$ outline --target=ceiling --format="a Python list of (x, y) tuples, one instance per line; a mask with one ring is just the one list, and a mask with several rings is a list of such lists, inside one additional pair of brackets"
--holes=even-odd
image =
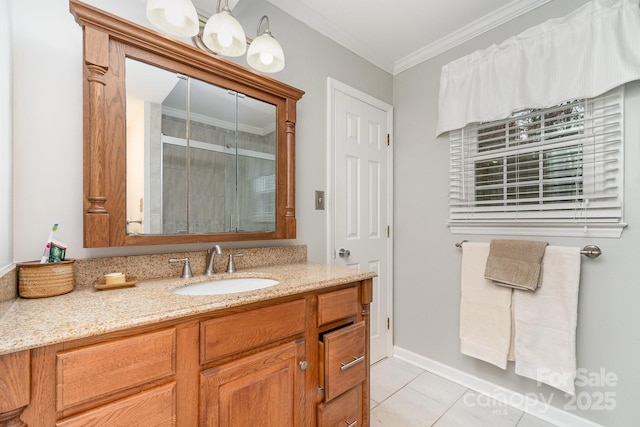
[[(544, 4), (552, 0), (359, 0), (265, 0), (273, 5), (384, 70), (394, 75)], [(218, 3), (214, 0), (192, 0), (197, 9), (207, 16), (211, 15)], [(113, 0), (86, 0), (90, 3), (107, 3), (111, 9), (115, 7)], [(254, 0), (227, 0), (231, 9), (241, 2), (250, 2)], [(135, 0), (145, 5), (147, 0)]]
[[(392, 0), (266, 0), (275, 6), (381, 68), (394, 75), (535, 8), (551, 0)], [(244, 0), (230, 0), (230, 5)]]

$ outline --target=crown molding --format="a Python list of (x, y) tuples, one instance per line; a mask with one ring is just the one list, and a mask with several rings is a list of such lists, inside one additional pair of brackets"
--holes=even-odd
[(462, 28), (422, 48), (407, 56), (396, 61), (394, 65), (393, 76), (438, 55), (475, 37), (497, 27), (530, 11), (547, 3), (552, 0), (515, 0), (489, 14), (482, 17)]
[(383, 70), (395, 75), (438, 55), (475, 37), (547, 3), (552, 0), (515, 0), (461, 28), (399, 60), (392, 62), (383, 54), (337, 26), (310, 8), (295, 0), (265, 0), (296, 18), (335, 42), (350, 50)]

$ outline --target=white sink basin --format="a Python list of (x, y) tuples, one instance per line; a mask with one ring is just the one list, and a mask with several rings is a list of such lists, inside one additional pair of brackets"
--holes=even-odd
[(280, 284), (276, 280), (264, 278), (255, 278), (239, 277), (237, 278), (228, 278), (193, 284), (173, 290), (173, 294), (186, 295), (218, 295), (243, 292), (266, 288)]

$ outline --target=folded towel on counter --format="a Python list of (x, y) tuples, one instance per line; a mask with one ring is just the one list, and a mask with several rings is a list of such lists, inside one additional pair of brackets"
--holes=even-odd
[(530, 292), (514, 291), (513, 303), (514, 331), (515, 373), (552, 386), (573, 395), (575, 394), (576, 363), (576, 348), (575, 344), (581, 256), (580, 248), (548, 246), (542, 264), (542, 273), (539, 287), (535, 293)]
[(484, 273), (485, 278), (493, 281), (497, 285), (509, 287), (516, 289), (535, 291), (538, 286), (541, 266), (541, 262), (548, 244), (547, 242), (543, 242), (523, 240), (492, 240), (490, 244), (490, 251), (488, 256)]
[(489, 251), (489, 245), (485, 243), (464, 242), (462, 246), (460, 325), (461, 353), (462, 353), (506, 369), (511, 339), (511, 299), (512, 289), (504, 287), (496, 286), (490, 281), (484, 278), (484, 271)]

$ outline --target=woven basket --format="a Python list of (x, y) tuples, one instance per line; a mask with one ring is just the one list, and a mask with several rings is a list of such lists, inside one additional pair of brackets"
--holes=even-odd
[(54, 296), (64, 294), (72, 291), (74, 286), (74, 260), (66, 260), (61, 262), (49, 263), (41, 263), (37, 261), (27, 262), (18, 264), (19, 295), (24, 298), (40, 298)]

